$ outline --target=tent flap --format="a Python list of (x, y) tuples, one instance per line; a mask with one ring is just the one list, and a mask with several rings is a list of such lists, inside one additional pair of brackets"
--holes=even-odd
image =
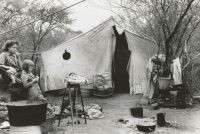
[(130, 49), (131, 53), (129, 65), (129, 79), (130, 89), (130, 93), (138, 94), (139, 93), (144, 93), (146, 92), (148, 87), (147, 84), (146, 72), (146, 68), (148, 61), (153, 55), (157, 53), (157, 47), (153, 42), (146, 39), (140, 37), (131, 33), (126, 31), (126, 36), (128, 43), (129, 51)]

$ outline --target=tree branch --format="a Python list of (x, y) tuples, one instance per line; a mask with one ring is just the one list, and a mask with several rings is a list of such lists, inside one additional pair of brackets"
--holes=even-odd
[(172, 32), (168, 38), (166, 42), (166, 44), (170, 44), (169, 43), (172, 39), (175, 33), (176, 33), (180, 26), (184, 18), (187, 14), (187, 13), (191, 6), (194, 1), (195, 0), (190, 0), (184, 12), (180, 17), (177, 22)]
[(177, 56), (177, 55), (179, 51), (179, 50), (182, 46), (182, 42), (181, 42), (186, 31), (187, 31), (189, 23), (190, 23), (193, 17), (192, 15), (188, 20), (184, 26), (184, 27), (181, 34), (179, 38), (178, 44), (175, 52), (176, 58)]
[(193, 33), (196, 29), (200, 23), (200, 21), (198, 21), (189, 34), (187, 39), (186, 42), (187, 43), (188, 43)]

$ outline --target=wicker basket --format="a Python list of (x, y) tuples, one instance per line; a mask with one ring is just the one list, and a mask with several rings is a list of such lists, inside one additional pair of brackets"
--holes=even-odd
[(102, 75), (94, 75), (93, 82), (94, 86), (93, 84), (94, 91), (93, 89), (93, 95), (99, 97), (108, 97), (113, 95), (114, 93), (114, 88), (107, 88), (105, 87), (106, 83), (106, 78)]
[(160, 90), (167, 90), (165, 89), (169, 88), (169, 85), (170, 87), (173, 83), (173, 80), (170, 78), (163, 77), (159, 77), (158, 79), (159, 87)]

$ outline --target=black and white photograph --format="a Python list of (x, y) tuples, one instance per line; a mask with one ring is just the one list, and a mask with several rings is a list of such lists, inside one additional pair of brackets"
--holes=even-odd
[(0, 134), (200, 134), (200, 11), (200, 0), (195, 0), (0, 0)]

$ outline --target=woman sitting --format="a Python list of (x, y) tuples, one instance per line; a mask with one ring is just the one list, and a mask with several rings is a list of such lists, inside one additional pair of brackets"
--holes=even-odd
[[(0, 91), (1, 89), (0, 97), (5, 97), (5, 99), (0, 101), (8, 102), (6, 101), (10, 101), (10, 93), (7, 89), (9, 84), (14, 85), (12, 84), (18, 81), (20, 82), (20, 79), (17, 78), (20, 78), (21, 70), (21, 60), (18, 52), (17, 51), (19, 44), (17, 41), (11, 40), (7, 40), (9, 41), (6, 41), (2, 48), (2, 52), (0, 55)], [(0, 129), (9, 127), (9, 124), (6, 118), (8, 118), (6, 114), (5, 117), (5, 122), (0, 125)], [(13, 99), (11, 94), (11, 101), (15, 99), (15, 98)]]
[(21, 67), (22, 63), (18, 52), (17, 51), (19, 44), (17, 41), (11, 40), (9, 40), (3, 45), (2, 50), (3, 51), (0, 55), (0, 67), (6, 70), (6, 71), (9, 75), (12, 81), (11, 83), (15, 83), (17, 81), (21, 81), (18, 78), (20, 77)]
[(38, 84), (39, 78), (38, 76), (34, 76), (32, 72), (33, 72), (34, 66), (34, 65), (33, 61), (29, 60), (25, 60), (23, 61), (22, 70), (23, 68), (22, 72), (21, 79), (24, 86), (28, 91), (28, 100), (45, 100), (45, 99), (42, 94), (40, 88)]

